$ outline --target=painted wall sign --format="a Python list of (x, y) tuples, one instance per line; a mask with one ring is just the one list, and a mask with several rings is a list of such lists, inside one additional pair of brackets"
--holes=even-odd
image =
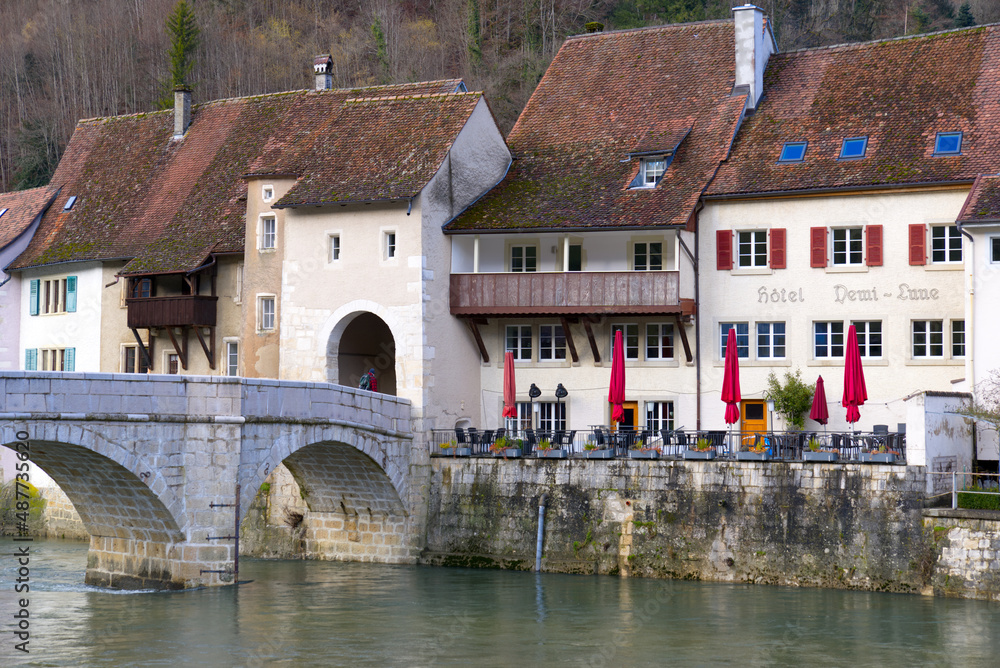
[[(904, 301), (919, 301), (938, 300), (940, 295), (939, 288), (914, 288), (905, 283), (900, 283), (896, 291), (885, 291), (881, 293), (882, 297), (888, 299), (894, 298)], [(846, 302), (879, 301), (879, 289), (875, 287), (860, 289), (850, 289), (842, 284), (836, 284), (834, 288), (834, 301), (841, 304)]]
[(790, 289), (784, 288), (780, 289), (774, 288), (769, 291), (767, 287), (761, 286), (758, 291), (758, 303), (800, 303), (805, 301), (802, 287), (796, 289)]

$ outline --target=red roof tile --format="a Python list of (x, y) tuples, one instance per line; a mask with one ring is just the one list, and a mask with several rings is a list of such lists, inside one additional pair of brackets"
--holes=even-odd
[(993, 174), (991, 175), (982, 175), (977, 178), (956, 221), (963, 224), (995, 224), (1000, 223), (1000, 175)]
[[(12, 266), (20, 268), (66, 261), (130, 259), (122, 273), (166, 273), (191, 270), (204, 262), (210, 253), (243, 252), (247, 189), (245, 174), (280, 171), (302, 177), (280, 204), (286, 205), (413, 197), (430, 179), (482, 94), (472, 93), (452, 94), (461, 81), (445, 81), (317, 92), (303, 91), (217, 101), (193, 106), (192, 122), (183, 140), (173, 141), (172, 111), (80, 121), (51, 182), (62, 190), (28, 248)], [(66, 198), (79, 197), (71, 212), (61, 211)]]
[[(765, 94), (756, 112), (743, 123), (732, 151), (707, 192), (712, 195), (828, 189), (973, 180), (979, 172), (995, 171), (1000, 163), (1000, 33), (1000, 26), (984, 27), (868, 43), (798, 51), (772, 56), (765, 75)], [(962, 131), (964, 135), (961, 156), (933, 156), (936, 132)], [(838, 160), (843, 138), (868, 136), (867, 156), (857, 160)], [(791, 141), (809, 141), (804, 162), (783, 164), (777, 162), (783, 143)]]
[(36, 217), (49, 205), (56, 191), (49, 187), (39, 187), (34, 189), (4, 193), (0, 193), (0, 212), (4, 212), (0, 217), (0, 249), (4, 248), (27, 230)]
[[(506, 140), (516, 158), (504, 181), (446, 227), (446, 231), (647, 227), (686, 224), (702, 192), (729, 149), (745, 104), (745, 96), (730, 97), (734, 83), (734, 30), (732, 21), (713, 21), (656, 28), (585, 35), (566, 39)], [(662, 144), (687, 128), (691, 128), (659, 185), (652, 189), (628, 189), (639, 168), (639, 160), (627, 157), (651, 138)]]

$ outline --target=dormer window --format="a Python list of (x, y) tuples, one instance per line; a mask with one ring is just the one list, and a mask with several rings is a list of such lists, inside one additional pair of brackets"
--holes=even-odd
[(778, 162), (782, 163), (799, 162), (803, 162), (808, 142), (801, 141), (799, 142), (786, 142), (783, 146), (779, 157)]
[(651, 188), (655, 187), (659, 182), (663, 175), (667, 166), (667, 160), (664, 158), (644, 158), (641, 163), (640, 172), (642, 176), (642, 182), (640, 187)]
[(845, 138), (842, 144), (842, 148), (839, 159), (859, 159), (865, 157), (867, 145), (867, 136), (861, 137)]
[(642, 136), (627, 155), (629, 159), (640, 158), (640, 164), (637, 175), (629, 184), (629, 189), (651, 189), (656, 187), (669, 167), (680, 145), (690, 132), (692, 128), (681, 128), (661, 130), (649, 130)]
[(63, 210), (66, 211), (70, 211), (74, 205), (77, 200), (78, 196), (73, 195), (69, 197), (64, 205)]
[(936, 136), (934, 154), (936, 156), (961, 155), (961, 149), (963, 136), (963, 132), (939, 132)]

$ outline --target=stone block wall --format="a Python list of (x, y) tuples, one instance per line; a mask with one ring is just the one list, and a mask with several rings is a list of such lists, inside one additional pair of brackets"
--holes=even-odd
[(949, 510), (929, 510), (924, 512), (924, 527), (933, 536), (936, 545), (937, 559), (933, 567), (933, 586), (935, 594), (987, 600), (1000, 601), (1000, 511)]
[(38, 489), (40, 494), (46, 502), (43, 512), (44, 526), (44, 532), (47, 537), (51, 537), (82, 540), (89, 540), (90, 536), (80, 517), (71, 501), (59, 487), (53, 486)]
[(539, 499), (544, 492), (549, 494), (544, 546), (543, 571), (594, 573), (910, 592), (922, 591), (930, 576), (920, 557), (933, 548), (921, 525), (921, 508), (925, 481), (923, 468), (850, 464), (757, 463), (660, 461), (509, 460), (433, 458), (424, 563), (530, 569), (534, 564)]

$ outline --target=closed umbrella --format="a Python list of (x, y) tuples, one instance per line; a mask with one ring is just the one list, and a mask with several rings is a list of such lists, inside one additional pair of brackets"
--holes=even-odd
[(505, 418), (514, 418), (517, 416), (516, 397), (516, 391), (513, 352), (508, 351), (505, 355), (504, 368), (504, 407), (502, 415)]
[(624, 349), (621, 330), (616, 330), (615, 335), (612, 359), (611, 377), (608, 400), (612, 405), (611, 421), (616, 423), (624, 421), (625, 417), (623, 406), (625, 395)]
[(732, 426), (740, 417), (740, 410), (738, 405), (741, 400), (739, 373), (738, 353), (735, 329), (731, 328), (728, 334), (725, 359), (723, 384), (722, 388), (721, 399), (727, 404), (725, 412), (725, 421), (730, 427), (730, 443), (732, 443)]
[(847, 348), (845, 354), (844, 387), (842, 401), (842, 406), (846, 408), (846, 421), (852, 424), (852, 432), (856, 423), (860, 418), (860, 413), (858, 409), (868, 398), (855, 327), (851, 324), (848, 334)]
[(816, 383), (812, 406), (809, 414), (809, 418), (825, 426), (826, 426), (829, 418), (829, 414), (828, 409), (824, 383), (822, 376), (819, 376)]

